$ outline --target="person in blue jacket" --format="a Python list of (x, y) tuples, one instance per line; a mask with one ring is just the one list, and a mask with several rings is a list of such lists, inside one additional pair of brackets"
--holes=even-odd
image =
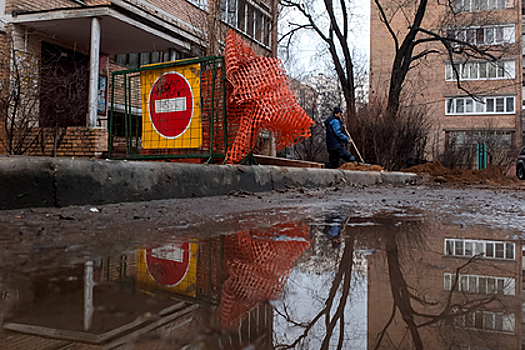
[(325, 120), (326, 136), (326, 143), (329, 156), (329, 162), (326, 166), (326, 168), (334, 169), (338, 167), (339, 162), (341, 158), (346, 162), (355, 162), (355, 157), (345, 148), (345, 144), (351, 141), (349, 136), (344, 133), (341, 119), (342, 111), (339, 107), (334, 107), (333, 111), (334, 115)]

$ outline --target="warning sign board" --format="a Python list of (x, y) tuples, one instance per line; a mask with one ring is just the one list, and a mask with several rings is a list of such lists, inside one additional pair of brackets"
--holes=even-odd
[(141, 71), (142, 119), (142, 148), (147, 149), (192, 148), (199, 148), (202, 143), (202, 129), (200, 117), (200, 68), (199, 63), (177, 67), (172, 67), (155, 70)]
[(144, 289), (150, 289), (154, 288), (171, 291), (188, 296), (196, 296), (196, 288), (197, 244), (186, 241), (179, 244), (168, 245), (157, 248), (143, 250), (138, 253), (137, 270), (137, 283)]

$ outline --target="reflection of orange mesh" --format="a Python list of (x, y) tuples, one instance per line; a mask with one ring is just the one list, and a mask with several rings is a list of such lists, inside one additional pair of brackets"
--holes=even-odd
[[(247, 314), (250, 310), (259, 305), (262, 301), (278, 299), (287, 280), (289, 274), (297, 259), (309, 245), (307, 225), (288, 223), (274, 226), (270, 229), (263, 231), (256, 230), (247, 232), (240, 232), (235, 235), (226, 236), (224, 257), (228, 275), (222, 289), (220, 309), (222, 327), (227, 328), (235, 327)], [(276, 235), (275, 232), (281, 232), (281, 236)]]
[(240, 124), (233, 143), (226, 156), (226, 163), (236, 163), (243, 159), (255, 146), (260, 130), (264, 129), (274, 132), (277, 150), (293, 145), (302, 139), (310, 137), (310, 128), (313, 122), (297, 103), (290, 88), (285, 72), (279, 59), (257, 56), (250, 47), (230, 30), (226, 39), (225, 55), (226, 69), (226, 76), (233, 89), (229, 96), (227, 104), (228, 112), (228, 119), (239, 120)]

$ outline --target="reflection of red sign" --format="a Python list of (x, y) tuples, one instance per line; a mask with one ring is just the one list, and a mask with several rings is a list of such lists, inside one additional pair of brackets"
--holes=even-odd
[(166, 138), (177, 138), (186, 131), (190, 124), (193, 113), (193, 94), (189, 83), (184, 76), (176, 72), (168, 72), (161, 75), (155, 82), (150, 90), (149, 103), (149, 112), (151, 121), (157, 132)]
[(185, 277), (188, 271), (190, 263), (190, 246), (188, 242), (184, 242), (179, 246), (172, 245), (164, 246), (160, 248), (150, 249), (146, 250), (146, 266), (151, 276), (160, 284), (164, 286), (171, 287), (180, 283)]

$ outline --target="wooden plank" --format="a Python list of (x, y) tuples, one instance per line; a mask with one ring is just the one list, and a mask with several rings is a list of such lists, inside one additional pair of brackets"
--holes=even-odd
[(298, 160), (294, 160), (283, 158), (267, 156), (259, 155), (253, 155), (258, 164), (263, 165), (269, 165), (289, 167), (313, 168), (324, 168), (324, 164), (315, 162), (306, 161)]

